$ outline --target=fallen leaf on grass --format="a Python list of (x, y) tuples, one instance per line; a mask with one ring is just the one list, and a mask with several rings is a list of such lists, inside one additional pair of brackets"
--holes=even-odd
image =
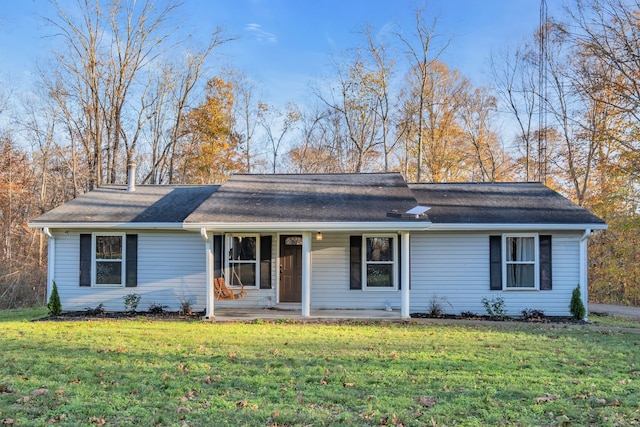
[(417, 397), (416, 402), (419, 404), (424, 407), (429, 408), (433, 407), (436, 403), (436, 399), (430, 396), (422, 396), (418, 398)]
[(59, 421), (63, 420), (68, 416), (65, 414), (60, 414), (60, 415), (53, 417), (50, 418), (46, 420), (46, 423), (55, 423)]
[(191, 411), (190, 409), (184, 406), (180, 406), (176, 408), (176, 413), (182, 413), (180, 412), (190, 413)]
[(559, 396), (561, 395), (553, 394), (545, 394), (545, 396), (536, 398), (535, 401), (537, 403), (544, 403), (553, 401), (561, 397)]
[(93, 424), (100, 425), (104, 425), (106, 424), (106, 420), (105, 419), (94, 416), (89, 419), (89, 421)]
[(63, 389), (59, 389), (57, 390), (56, 390), (54, 394), (57, 396), (59, 396), (63, 394), (64, 392), (64, 390)]
[(30, 393), (31, 397), (36, 397), (48, 393), (48, 389), (44, 388), (40, 388), (35, 390)]
[(594, 401), (599, 404), (604, 405), (607, 403), (606, 400), (607, 399), (598, 398)]
[(243, 401), (237, 401), (236, 403), (236, 407), (240, 408), (244, 408), (244, 407), (248, 406), (248, 402), (245, 400), (241, 400)]
[(352, 387), (356, 386), (356, 383), (354, 382), (344, 382), (343, 385), (345, 387)]

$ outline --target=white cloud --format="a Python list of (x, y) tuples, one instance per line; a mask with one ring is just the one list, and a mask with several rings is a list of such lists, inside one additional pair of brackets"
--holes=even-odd
[(263, 42), (276, 43), (277, 41), (277, 36), (273, 33), (268, 32), (263, 30), (260, 24), (252, 23), (248, 23), (244, 29), (253, 35), (259, 42)]

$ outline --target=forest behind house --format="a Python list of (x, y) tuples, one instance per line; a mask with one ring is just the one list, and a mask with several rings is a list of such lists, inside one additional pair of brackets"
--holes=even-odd
[(171, 30), (180, 2), (74, 0), (54, 2), (56, 14), (42, 19), (62, 46), (32, 70), (37, 76), (36, 96), (21, 96), (0, 87), (0, 233), (0, 309), (46, 303), (46, 236), (26, 226), (30, 219), (101, 185), (125, 183), (128, 162), (138, 164), (138, 184), (218, 184), (234, 173), (306, 173), (401, 172), (408, 182), (489, 182), (540, 181), (603, 218), (610, 228), (594, 235), (589, 241), (589, 297), (594, 302), (640, 305), (640, 216), (638, 212), (640, 155), (640, 0), (572, 0), (562, 15), (548, 18), (530, 38), (517, 45), (507, 45), (490, 58), (494, 85), (480, 88), (441, 59), (448, 44), (428, 6), (415, 11), (415, 26), (380, 36), (377, 29), (362, 21), (358, 44), (341, 54), (327, 55), (334, 66), (331, 74), (310, 83), (306, 104), (278, 104), (264, 96), (260, 83), (236, 67), (222, 66), (216, 53), (236, 40), (221, 27), (202, 44), (179, 38)]

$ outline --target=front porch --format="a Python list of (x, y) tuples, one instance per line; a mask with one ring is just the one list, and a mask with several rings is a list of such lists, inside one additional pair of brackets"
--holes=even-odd
[(283, 309), (273, 308), (217, 308), (215, 311), (215, 317), (208, 319), (204, 317), (204, 320), (219, 322), (248, 321), (260, 319), (267, 320), (283, 320), (287, 319), (298, 320), (330, 319), (335, 320), (363, 319), (372, 320), (401, 320), (402, 316), (399, 310), (390, 311), (382, 310), (353, 310), (349, 309), (339, 310), (311, 310), (309, 316), (303, 316), (300, 308)]

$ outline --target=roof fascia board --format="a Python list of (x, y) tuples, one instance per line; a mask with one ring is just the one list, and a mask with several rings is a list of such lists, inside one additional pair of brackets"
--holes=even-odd
[(537, 223), (513, 224), (515, 223), (480, 223), (476, 224), (472, 223), (433, 223), (430, 229), (434, 231), (479, 231), (494, 230), (517, 231), (546, 230), (578, 230), (583, 231), (587, 229), (598, 230), (605, 230), (609, 227), (605, 224), (559, 224)]
[(341, 231), (383, 231), (394, 232), (399, 230), (416, 231), (422, 231), (426, 230), (431, 226), (431, 222), (424, 221), (420, 222), (394, 222), (381, 223), (377, 222), (272, 222), (250, 223), (191, 223), (183, 225), (185, 230), (200, 232), (201, 227), (210, 230), (239, 231), (285, 231), (290, 232), (301, 231), (320, 231), (324, 232)]
[(181, 222), (174, 223), (134, 222), (115, 223), (107, 222), (80, 222), (66, 223), (62, 222), (50, 223), (29, 222), (28, 225), (31, 228), (67, 229), (152, 229), (175, 230), (183, 230), (183, 223)]

